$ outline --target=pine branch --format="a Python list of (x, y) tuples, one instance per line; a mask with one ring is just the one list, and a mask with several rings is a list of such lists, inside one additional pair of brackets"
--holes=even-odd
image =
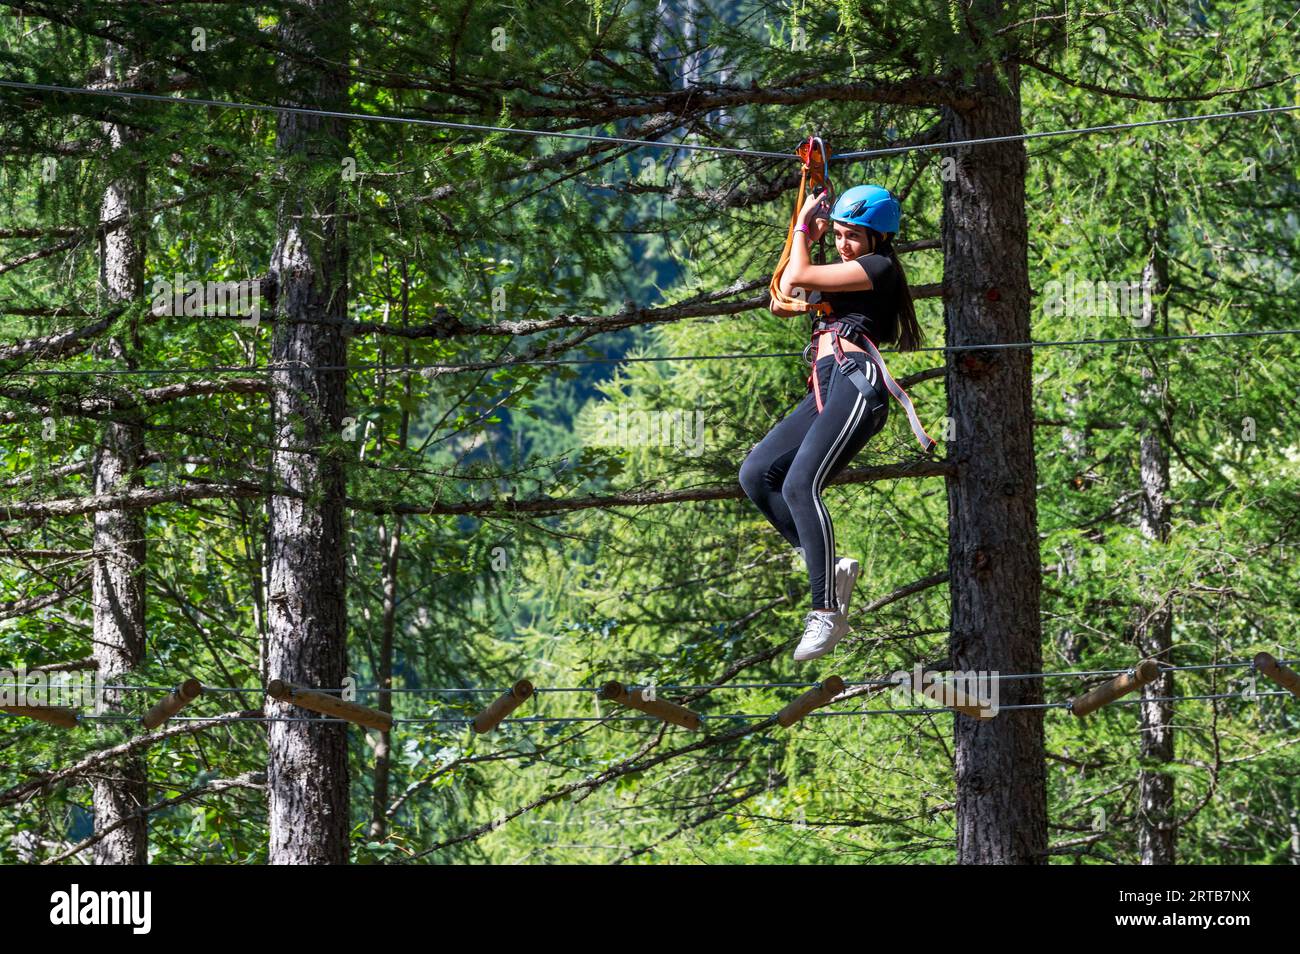
[(91, 570), (86, 570), (76, 575), (67, 585), (55, 584), (57, 588), (55, 592), (8, 602), (0, 603), (0, 621), (18, 617), (55, 604), (88, 588), (91, 582)]
[(230, 779), (212, 779), (175, 797), (160, 800), (133, 813), (125, 814), (114, 823), (99, 830), (78, 844), (59, 854), (45, 860), (41, 864), (54, 864), (64, 861), (97, 843), (117, 829), (140, 817), (145, 817), (155, 812), (196, 800), (205, 795), (217, 794), (235, 789), (266, 790), (266, 773), (253, 771)]
[[(133, 395), (119, 395), (112, 397), (91, 397), (72, 400), (50, 399), (31, 391), (14, 388), (0, 388), (0, 397), (34, 407), (41, 411), (53, 411), (63, 415), (85, 417), (98, 420), (120, 420), (110, 412), (160, 404), (188, 397), (228, 394), (264, 394), (270, 391), (269, 382), (259, 378), (234, 378), (230, 379), (190, 381), (143, 390)], [(16, 423), (25, 419), (21, 413), (10, 411), (0, 413), (0, 423)]]
[(241, 718), (264, 718), (264, 710), (242, 710), (221, 714), (206, 720), (182, 723), (157, 731), (137, 736), (121, 744), (96, 751), (78, 763), (52, 772), (36, 773), (35, 777), (0, 792), (0, 806), (23, 803), (47, 792), (59, 783), (75, 778), (122, 757), (137, 753), (168, 739), (198, 733), (214, 727), (229, 725)]
[(1295, 73), (1276, 79), (1238, 88), (1210, 90), (1203, 93), (1160, 96), (1120, 89), (1114, 89), (1087, 82), (1060, 72), (1033, 58), (1024, 56), (1014, 56), (1012, 61), (1050, 76), (1068, 86), (1111, 98), (1170, 104), (1208, 101), (1220, 97), (1282, 86), (1294, 80), (1300, 73)]

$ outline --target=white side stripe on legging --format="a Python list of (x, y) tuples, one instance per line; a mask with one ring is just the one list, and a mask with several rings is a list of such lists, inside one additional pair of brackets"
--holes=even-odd
[(841, 430), (828, 450), (814, 477), (812, 490), (813, 504), (818, 516), (824, 538), (826, 570), (823, 595), (828, 606), (836, 606), (834, 599), (834, 535), (829, 515), (821, 500), (822, 482), (826, 471), (845, 446), (847, 436), (853, 432), (861, 418), (861, 412), (865, 407), (862, 393), (854, 387), (855, 395), (854, 405)]

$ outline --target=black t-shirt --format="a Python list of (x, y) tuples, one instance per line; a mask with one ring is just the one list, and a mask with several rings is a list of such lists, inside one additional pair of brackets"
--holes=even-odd
[(834, 318), (862, 328), (876, 344), (895, 341), (898, 333), (898, 318), (900, 287), (897, 270), (889, 257), (875, 253), (855, 258), (871, 280), (872, 288), (868, 290), (821, 293), (822, 300), (829, 303), (834, 313)]

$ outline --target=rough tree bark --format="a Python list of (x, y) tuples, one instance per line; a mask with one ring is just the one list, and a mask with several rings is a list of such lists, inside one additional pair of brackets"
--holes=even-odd
[[(1036, 469), (1033, 438), (1031, 349), (949, 352), (947, 381), (948, 413), (955, 429), (948, 453), (959, 461), (956, 473), (948, 477), (951, 616), (950, 648), (955, 669), (1007, 672), (1041, 672), (1040, 565), (1036, 517)], [(945, 269), (947, 342), (951, 345), (1026, 340), (1031, 337), (1024, 185), (1027, 161), (1022, 140), (946, 150), (942, 164), (944, 203), (942, 235)], [(1047, 861), (1043, 710), (1012, 710), (983, 721), (955, 714), (958, 861), (965, 864), (1039, 864)], [(982, 93), (979, 104), (965, 112), (945, 108), (945, 139), (956, 140), (1022, 133), (1018, 69), (1009, 63), (1000, 76), (989, 65), (976, 70), (973, 80)], [(1006, 680), (1000, 684), (1001, 705), (1042, 702), (1040, 680)], [(969, 15), (980, 24), (992, 24), (1003, 14), (995, 0), (977, 0)]]
[[(1141, 488), (1139, 525), (1154, 554), (1168, 540), (1171, 524), (1169, 449), (1170, 408), (1166, 399), (1168, 382), (1160, 349), (1146, 348), (1146, 359), (1142, 365), (1142, 420), (1139, 451)], [(1175, 817), (1174, 778), (1165, 771), (1144, 768), (1139, 771), (1138, 845), (1141, 865), (1174, 865), (1176, 832), (1171, 823)], [(1151, 299), (1143, 298), (1143, 327), (1161, 335), (1168, 334), (1168, 311), (1165, 296), (1168, 289), (1167, 214), (1161, 182), (1161, 151), (1156, 144), (1153, 155), (1152, 191), (1148, 193), (1149, 257), (1142, 279), (1150, 289)], [(1142, 763), (1170, 763), (1174, 757), (1174, 703), (1168, 700), (1174, 693), (1174, 672), (1163, 671), (1157, 679), (1143, 687), (1139, 714)], [(1172, 609), (1166, 594), (1155, 593), (1152, 602), (1141, 606), (1135, 636), (1141, 656), (1169, 663), (1172, 644)]]
[[(376, 707), (385, 712), (392, 713), (392, 682), (395, 623), (396, 619), (398, 570), (403, 524), (402, 515), (393, 517), (391, 530), (385, 525), (380, 525), (380, 543), (385, 555), (382, 582), (381, 642), (377, 670), (377, 685), (383, 690), (378, 695)], [(371, 821), (368, 834), (372, 841), (382, 841), (387, 835), (387, 814), (390, 784), (391, 732), (379, 731), (374, 746), (374, 779)], [(403, 432), (407, 428), (403, 413)]]
[[(392, 682), (395, 626), (396, 622), (398, 573), (404, 517), (400, 514), (393, 517), (391, 532), (381, 523), (380, 544), (385, 555), (382, 584), (381, 644), (377, 670), (377, 685), (383, 689), (376, 704), (381, 711), (392, 713)], [(380, 732), (374, 748), (375, 760), (372, 812), (369, 836), (372, 841), (381, 841), (387, 836), (391, 762), (391, 732)], [(408, 445), (410, 426), (411, 379), (408, 374), (405, 378), (403, 401), (398, 434), (398, 449), (405, 451)], [(409, 324), (409, 296), (410, 286), (407, 263), (402, 261), (402, 325)], [(405, 366), (412, 362), (410, 345), (404, 348), (402, 361)]]
[[(268, 676), (320, 688), (339, 687), (346, 675), (344, 521), (344, 477), (339, 457), (327, 453), (327, 445), (341, 435), (345, 404), (345, 371), (316, 369), (346, 364), (346, 343), (339, 325), (347, 316), (347, 255), (344, 219), (336, 215), (347, 132), (344, 122), (311, 115), (280, 113), (276, 145), (295, 183), (283, 195), (278, 212), (278, 239), (270, 265), (279, 316), (272, 339), (272, 396), (275, 451), (271, 455), (272, 484), (297, 494), (271, 496), (269, 520)], [(348, 860), (349, 807), (346, 729), (339, 722), (270, 722), (268, 778), (270, 864), (342, 864)], [(346, 67), (331, 68), (323, 64), (347, 62), (349, 6), (346, 0), (304, 0), (283, 10), (278, 39), (294, 53), (277, 66), (278, 81), (294, 105), (338, 111), (346, 109)], [(268, 700), (268, 715), (305, 716), (292, 705)], [(298, 177), (323, 169), (333, 172), (308, 184)]]
[[(104, 684), (122, 684), (124, 675), (142, 664), (145, 648), (145, 599), (143, 579), (146, 554), (144, 510), (129, 509), (96, 511), (93, 520), (93, 655)], [(145, 765), (142, 756), (125, 757), (113, 772), (91, 781), (95, 830), (114, 829), (93, 847), (95, 864), (147, 864), (147, 822), (141, 811), (146, 801)], [(142, 298), (145, 245), (144, 219), (135, 217), (102, 232), (99, 242), (100, 289), (111, 302)], [(141, 486), (139, 465), (143, 452), (143, 430), (124, 413), (121, 420), (104, 425), (93, 460), (94, 494), (127, 491)], [(99, 216), (101, 224), (137, 212), (144, 206), (145, 179), (142, 167), (121, 172), (105, 189)], [(128, 81), (130, 69), (129, 52), (111, 40), (107, 45), (101, 87), (111, 87)], [(131, 328), (126, 338), (111, 335), (98, 349), (99, 355), (130, 365), (136, 346)], [(102, 124), (112, 152), (120, 152), (139, 140), (137, 131), (119, 124)], [(104, 690), (105, 713), (124, 711), (122, 690)]]

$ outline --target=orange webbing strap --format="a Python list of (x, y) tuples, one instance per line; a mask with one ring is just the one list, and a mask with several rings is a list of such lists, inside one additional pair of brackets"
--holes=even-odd
[[(824, 302), (810, 303), (801, 298), (794, 298), (783, 293), (780, 288), (780, 280), (789, 261), (799, 215), (805, 201), (807, 190), (825, 184), (829, 193), (829, 185), (826, 181), (827, 160), (824, 145), (818, 137), (811, 137), (808, 142), (800, 146), (796, 153), (803, 163), (798, 194), (788, 228), (787, 236), (783, 250), (770, 282), (769, 291), (772, 303), (785, 310), (800, 313), (813, 312), (829, 315), (831, 311), (829, 304)], [(819, 154), (817, 158), (813, 157), (814, 147)]]

